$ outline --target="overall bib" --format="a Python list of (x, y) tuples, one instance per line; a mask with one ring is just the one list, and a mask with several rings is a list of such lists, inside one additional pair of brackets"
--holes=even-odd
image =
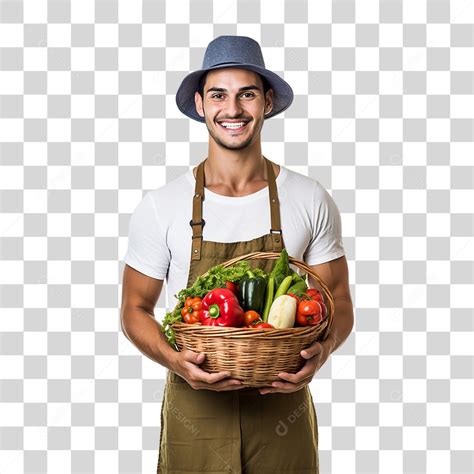
[[(317, 417), (308, 385), (293, 393), (273, 393), (261, 395), (257, 388), (248, 387), (229, 391), (195, 390), (182, 378), (172, 371), (168, 371), (161, 411), (160, 447), (157, 473), (177, 474), (184, 473), (242, 473), (251, 474), (280, 473), (319, 474), (318, 439)], [(268, 181), (271, 215), (271, 228), (269, 233), (249, 241), (226, 243), (202, 240), (202, 202), (204, 198), (204, 161), (198, 166), (193, 204), (193, 219), (190, 223), (193, 229), (191, 261), (187, 285), (191, 286), (197, 277), (212, 267), (233, 258), (252, 252), (280, 252), (284, 246), (281, 232), (279, 202), (274, 172), (270, 161), (265, 157), (268, 173)], [(274, 260), (257, 259), (249, 261), (250, 268), (258, 267), (269, 273), (273, 267)]]

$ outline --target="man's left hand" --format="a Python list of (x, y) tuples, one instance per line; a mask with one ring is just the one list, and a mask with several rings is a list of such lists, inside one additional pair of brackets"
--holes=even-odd
[(307, 361), (298, 373), (293, 374), (282, 372), (277, 375), (283, 380), (273, 382), (271, 386), (266, 386), (259, 389), (260, 394), (277, 393), (288, 393), (296, 391), (302, 388), (310, 382), (315, 374), (324, 364), (331, 353), (331, 350), (334, 346), (334, 339), (330, 337), (322, 342), (315, 342), (309, 347), (301, 351), (301, 356)]

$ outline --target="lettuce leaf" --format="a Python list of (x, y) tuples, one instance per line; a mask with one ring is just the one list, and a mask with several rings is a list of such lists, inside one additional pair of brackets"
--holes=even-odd
[[(181, 310), (184, 306), (185, 300), (190, 296), (203, 298), (207, 293), (213, 289), (226, 287), (226, 281), (237, 282), (251, 269), (248, 260), (244, 260), (226, 268), (221, 264), (210, 268), (205, 276), (199, 276), (195, 281), (191, 287), (181, 290), (175, 296), (179, 301), (173, 310), (165, 314), (161, 327), (162, 332), (166, 335), (169, 343), (177, 349), (174, 331), (170, 328), (173, 323), (182, 321)], [(256, 276), (262, 276), (267, 280), (268, 276), (261, 268), (253, 268), (252, 271)]]

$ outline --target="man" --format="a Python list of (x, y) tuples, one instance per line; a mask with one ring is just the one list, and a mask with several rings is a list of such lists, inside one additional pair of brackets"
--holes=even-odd
[[(158, 472), (256, 472), (319, 473), (317, 418), (308, 384), (330, 355), (350, 334), (353, 324), (353, 308), (349, 289), (347, 265), (342, 244), (340, 217), (336, 204), (319, 182), (271, 162), (261, 154), (261, 130), (265, 120), (285, 110), (293, 100), (292, 88), (279, 76), (265, 68), (259, 44), (251, 38), (239, 36), (219, 36), (207, 46), (202, 69), (186, 76), (178, 90), (176, 99), (178, 107), (188, 117), (206, 124), (209, 135), (208, 157), (193, 170), (146, 195), (134, 211), (130, 224), (129, 245), (125, 261), (121, 318), (123, 331), (142, 353), (169, 370), (162, 407)], [(177, 353), (167, 342), (153, 313), (166, 277), (169, 297), (191, 284), (212, 265), (255, 251), (280, 251), (284, 247), (294, 257), (309, 264), (328, 286), (335, 300), (334, 325), (325, 342), (316, 342), (300, 353), (307, 361), (297, 374), (281, 373), (279, 382), (257, 389), (245, 388), (227, 372), (210, 374), (200, 368), (206, 354), (185, 350)], [(271, 270), (272, 260), (260, 266), (266, 271)], [(317, 287), (316, 282), (310, 280), (310, 286)]]

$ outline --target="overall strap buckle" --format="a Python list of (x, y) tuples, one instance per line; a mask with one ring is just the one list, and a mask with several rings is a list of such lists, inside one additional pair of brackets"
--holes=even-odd
[(274, 252), (281, 252), (282, 248), (282, 230), (280, 229), (270, 229), (270, 233), (272, 237), (273, 243)]
[(199, 225), (203, 225), (204, 227), (205, 223), (205, 220), (203, 219), (200, 220), (202, 221), (193, 222), (193, 220), (189, 220), (191, 221), (189, 222), (190, 226)]

